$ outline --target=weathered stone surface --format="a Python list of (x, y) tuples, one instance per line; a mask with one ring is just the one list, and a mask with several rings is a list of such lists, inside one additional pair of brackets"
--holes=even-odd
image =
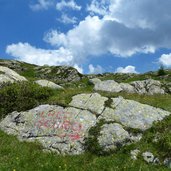
[(154, 121), (158, 121), (169, 115), (170, 115), (170, 113), (161, 109), (157, 108), (131, 100), (127, 100), (121, 97), (117, 98), (112, 98), (113, 102), (111, 105), (113, 109), (107, 108), (104, 111), (100, 117), (100, 119), (104, 119), (108, 121), (115, 121), (119, 122), (123, 125), (127, 127), (143, 130), (145, 130), (151, 127)]
[(121, 125), (117, 123), (112, 123), (114, 124), (107, 124), (103, 125), (102, 130), (100, 132), (101, 135), (98, 137), (98, 141), (101, 147), (106, 151), (110, 150), (114, 150), (118, 147), (120, 147), (126, 144), (129, 138), (130, 137), (128, 132), (124, 130), (122, 126)]
[(34, 82), (36, 83), (43, 87), (48, 87), (54, 89), (62, 89), (64, 88), (50, 81), (46, 80), (38, 80)]
[(72, 100), (70, 104), (68, 105), (82, 109), (85, 109), (90, 111), (94, 113), (95, 114), (101, 114), (105, 107), (104, 106), (106, 100), (108, 100), (108, 98), (104, 97), (103, 98), (100, 94), (96, 93), (91, 93), (93, 94), (80, 94), (73, 97), (72, 96)]
[(19, 75), (19, 74), (12, 70), (6, 67), (2, 66), (0, 66), (0, 86), (4, 83), (8, 82), (12, 83), (18, 81), (27, 81), (25, 77), (24, 79), (24, 77)]
[(131, 84), (125, 83), (118, 83), (113, 80), (101, 81), (99, 79), (95, 78), (90, 80), (95, 86), (94, 85), (94, 90), (99, 91), (103, 91), (115, 93), (122, 92), (132, 93), (145, 94), (151, 95), (156, 94), (165, 94), (165, 88), (163, 88), (161, 83), (158, 81), (150, 79), (141, 81), (136, 81), (129, 83)]
[(88, 136), (88, 129), (96, 124), (96, 118), (93, 114), (86, 110), (82, 110), (73, 108), (63, 108), (59, 106), (51, 105), (41, 105), (31, 110), (24, 112), (14, 112), (7, 116), (0, 124), (0, 128), (9, 134), (13, 134), (18, 136), (22, 140), (33, 141), (38, 140), (43, 145), (45, 149), (51, 150), (61, 154), (80, 154), (84, 152), (84, 147), (83, 145), (85, 136)]
[(122, 146), (130, 144), (134, 142), (138, 142), (142, 137), (141, 133), (137, 134), (133, 133), (130, 128), (138, 129), (143, 131), (151, 127), (154, 121), (158, 121), (163, 119), (166, 116), (170, 115), (170, 113), (161, 109), (160, 109), (136, 102), (132, 100), (127, 100), (121, 97), (116, 98), (112, 98), (111, 107), (105, 107), (105, 103), (109, 98), (104, 97), (97, 93), (93, 93), (91, 94), (80, 94), (73, 97), (69, 107), (64, 108), (60, 106), (54, 105), (41, 105), (35, 108), (28, 111), (22, 112), (14, 112), (6, 116), (0, 123), (0, 129), (1, 129), (10, 134), (16, 135), (22, 140), (33, 141), (38, 140), (43, 146), (46, 151), (51, 150), (61, 154), (82, 154), (85, 150), (84, 143), (86, 137), (90, 136), (88, 131), (91, 127), (95, 126), (98, 121), (102, 119), (106, 121), (110, 121), (113, 123), (104, 122), (100, 130), (100, 135), (97, 139), (99, 144), (105, 151), (112, 150)]
[(113, 80), (108, 80), (106, 81), (102, 81), (95, 84), (94, 90), (99, 91), (115, 92), (118, 93), (116, 92), (121, 92), (122, 90), (122, 89), (119, 84), (120, 83), (118, 83)]
[(147, 94), (151, 95), (156, 94), (165, 94), (165, 90), (162, 87), (162, 83), (161, 85), (160, 81), (153, 80), (151, 79), (147, 79), (149, 80), (138, 81), (132, 82), (131, 85), (135, 88), (135, 92), (137, 92), (139, 94)]

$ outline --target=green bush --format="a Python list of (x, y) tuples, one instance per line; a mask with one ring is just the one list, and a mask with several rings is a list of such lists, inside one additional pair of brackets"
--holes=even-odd
[(161, 65), (159, 70), (158, 71), (158, 76), (162, 76), (167, 74), (166, 73), (164, 69), (164, 67), (165, 66)]
[(4, 86), (0, 91), (0, 118), (4, 117), (7, 114), (13, 111), (22, 111), (30, 109), (44, 102), (52, 95), (53, 95), (53, 90), (50, 89), (45, 87), (41, 87), (38, 85), (34, 83), (28, 82), (22, 82), (18, 83), (15, 83)]

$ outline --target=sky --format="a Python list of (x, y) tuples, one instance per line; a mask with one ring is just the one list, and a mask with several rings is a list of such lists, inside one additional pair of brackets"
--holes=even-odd
[(171, 68), (171, 13), (170, 9), (171, 5), (171, 0), (112, 0), (71, 0), (0, 0), (0, 59), (13, 59), (35, 64), (40, 65), (66, 65), (75, 67), (80, 72), (86, 74), (94, 74), (108, 72), (131, 73), (142, 73), (156, 70), (162, 65), (166, 68)]

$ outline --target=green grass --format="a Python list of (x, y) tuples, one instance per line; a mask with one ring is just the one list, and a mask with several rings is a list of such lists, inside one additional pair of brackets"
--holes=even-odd
[[(27, 171), (54, 171), (58, 170), (75, 171), (115, 171), (155, 171), (165, 171), (170, 170), (161, 165), (156, 165), (148, 164), (142, 160), (141, 153), (146, 151), (150, 151), (162, 161), (167, 157), (171, 157), (171, 116), (158, 123), (155, 123), (153, 127), (144, 133), (143, 139), (139, 142), (120, 149), (121, 150), (114, 151), (107, 155), (103, 155), (99, 153), (100, 149), (97, 143), (97, 137), (102, 123), (90, 129), (89, 135), (89, 139), (87, 139), (87, 149), (85, 154), (74, 156), (62, 156), (52, 153), (46, 153), (42, 151), (42, 146), (38, 143), (21, 142), (14, 136), (8, 135), (0, 130), (0, 171), (18, 171), (22, 170)], [(71, 100), (73, 95), (84, 93), (93, 93), (93, 87), (86, 78), (78, 82), (65, 84), (65, 90), (50, 90), (31, 83), (18, 84), (18, 83), (9, 85), (0, 90), (0, 111), (6, 114), (14, 110), (26, 110), (42, 103), (54, 104), (58, 104), (63, 106), (67, 106)], [(114, 97), (123, 96), (124, 98), (138, 101), (142, 103), (161, 108), (171, 112), (171, 95), (157, 95), (151, 96), (134, 94), (118, 93), (120, 94), (114, 93), (98, 92), (102, 95), (110, 98)], [(130, 159), (130, 151), (138, 148), (141, 152), (136, 162)], [(111, 100), (106, 101), (106, 105), (110, 107), (111, 103)], [(158, 142), (153, 142), (154, 138), (158, 138)]]
[(23, 171), (21, 170), (28, 171), (33, 171), (31, 170), (40, 171), (70, 171), (110, 171), (149, 171), (153, 170), (154, 171), (167, 171), (168, 169), (164, 167), (147, 164), (140, 158), (136, 161), (133, 161), (130, 159), (129, 148), (126, 148), (111, 155), (107, 156), (97, 156), (90, 153), (86, 153), (82, 155), (74, 156), (60, 156), (53, 153), (46, 153), (42, 152), (42, 148), (39, 144), (33, 143), (19, 142), (16, 137), (6, 134), (0, 131), (0, 170), (3, 171)]

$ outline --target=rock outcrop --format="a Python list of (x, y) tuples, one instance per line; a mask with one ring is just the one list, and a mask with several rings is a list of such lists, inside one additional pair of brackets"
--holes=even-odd
[(171, 114), (170, 113), (161, 109), (160, 109), (136, 102), (132, 100), (127, 100), (121, 97), (113, 98), (112, 99), (110, 106), (105, 106), (107, 101), (110, 100), (106, 97), (104, 97), (97, 93), (90, 94), (81, 94), (73, 96), (72, 100), (69, 105), (70, 107), (65, 108), (61, 106), (53, 105), (42, 105), (30, 110), (23, 112), (14, 112), (6, 116), (0, 123), (0, 128), (9, 134), (13, 134), (18, 136), (22, 140), (33, 141), (38, 140), (43, 146), (46, 151), (54, 151), (60, 154), (82, 154), (85, 150), (86, 137), (87, 139), (89, 136), (89, 129), (95, 126), (103, 119), (103, 124), (100, 128), (100, 133), (97, 139), (99, 144), (104, 151), (113, 150), (136, 141), (136, 142), (140, 140), (142, 135), (133, 133), (130, 128), (134, 129), (136, 128), (142, 132), (147, 129), (151, 127), (154, 121), (158, 121)]
[(131, 93), (146, 94), (150, 95), (157, 94), (163, 94), (167, 93), (166, 89), (164, 88), (163, 87), (160, 81), (153, 80), (151, 79), (140, 81), (136, 81), (129, 83), (131, 84), (125, 83), (117, 83), (116, 81), (112, 80), (101, 81), (100, 79), (95, 78), (90, 80), (90, 82), (94, 84), (94, 90), (97, 91), (103, 91), (115, 93), (124, 92)]
[(50, 81), (46, 80), (38, 80), (34, 82), (36, 83), (43, 87), (48, 87), (54, 89), (65, 89), (63, 87), (56, 84)]
[(19, 74), (12, 70), (6, 67), (0, 66), (0, 88), (2, 84), (5, 83), (9, 82), (12, 83), (19, 81), (27, 81), (27, 79), (22, 76), (19, 75)]

